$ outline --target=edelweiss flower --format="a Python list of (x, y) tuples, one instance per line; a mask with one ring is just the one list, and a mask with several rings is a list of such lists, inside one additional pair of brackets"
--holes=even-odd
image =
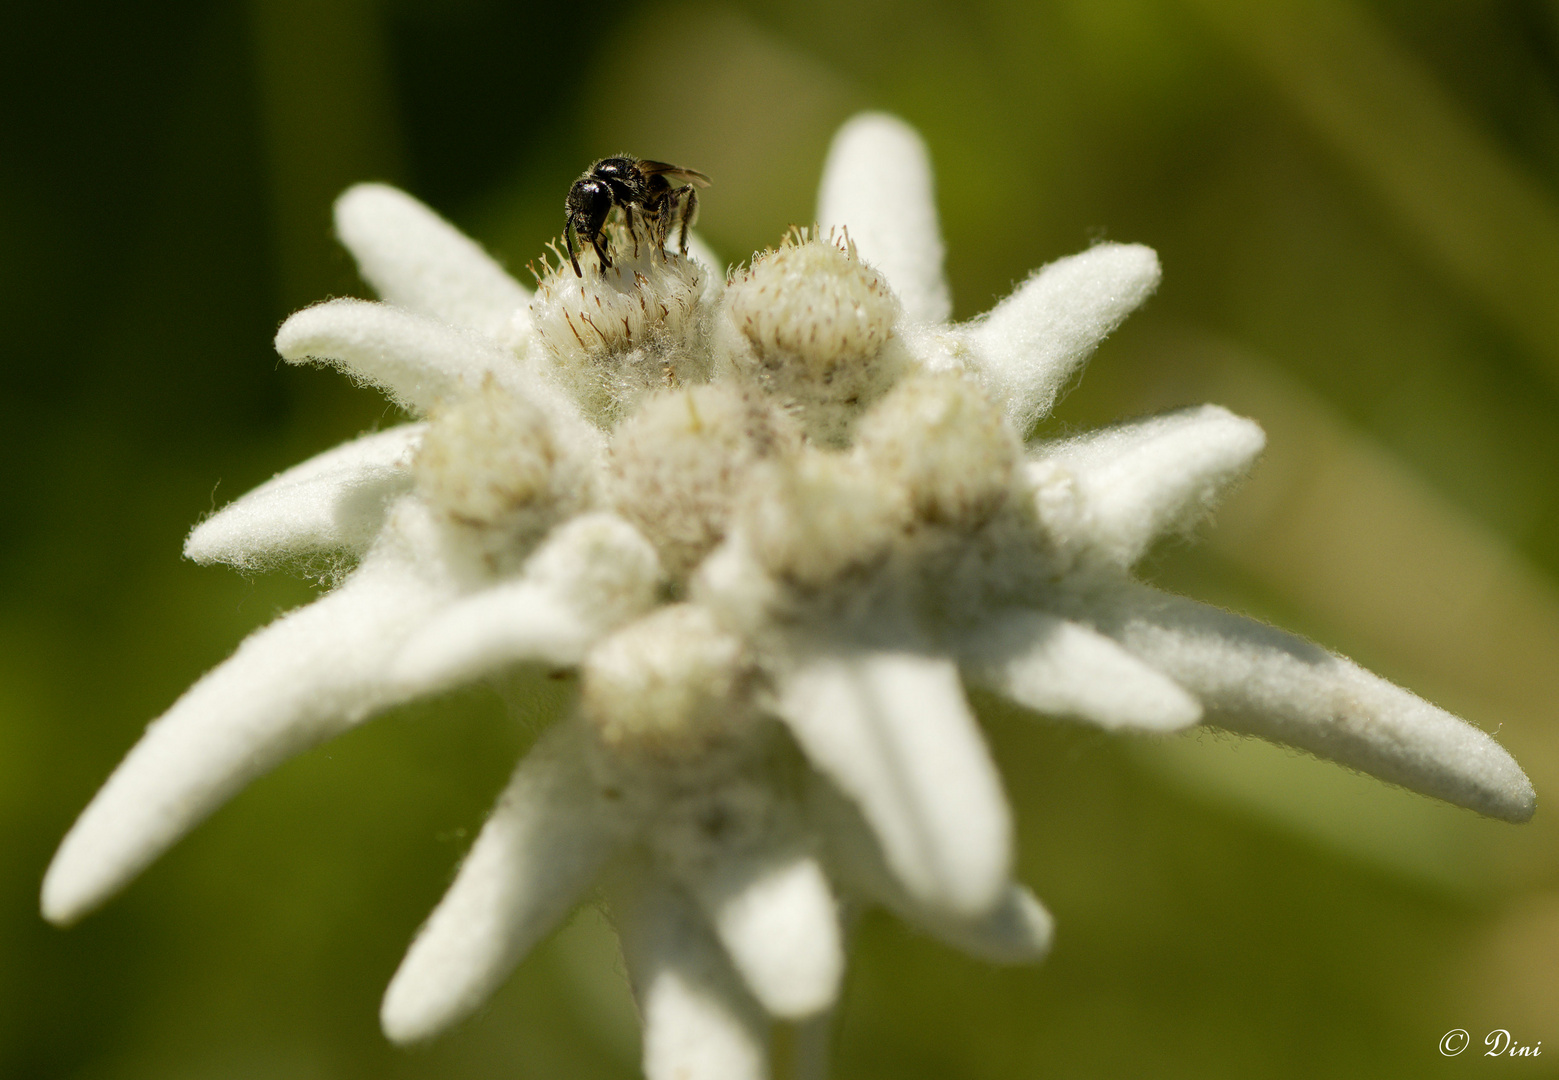
[(251, 778), (395, 703), (529, 663), (577, 676), (577, 701), (520, 763), (449, 892), (419, 934), (383, 1001), (383, 1027), (398, 1042), (430, 1037), (480, 1006), (528, 950), (598, 882), (603, 886), (645, 1022), (644, 1067), (651, 1079), (766, 1076), (768, 1020), (817, 1017), (834, 1003), (843, 964), (841, 909), (875, 902), (969, 952), (1005, 962), (1039, 958), (1049, 946), (1050, 917), (1012, 878), (1010, 811), (963, 686), (979, 683), (1034, 711), (1115, 728), (1167, 732), (1201, 722), (1291, 745), (1497, 818), (1528, 819), (1535, 796), (1520, 768), (1488, 735), (1321, 648), (1256, 622), (1147, 588), (1130, 571), (1159, 535), (1196, 526), (1263, 447), (1258, 426), (1211, 405), (1026, 448), (1021, 440), (1100, 340), (1155, 289), (1160, 268), (1149, 248), (1107, 243), (1042, 268), (985, 317), (952, 326), (928, 164), (920, 140), (897, 120), (876, 115), (855, 119), (838, 135), (824, 175), (817, 231), (797, 231), (724, 281), (707, 257), (687, 258), (616, 225), (609, 271), (586, 252), (582, 277), (558, 259), (532, 295), (433, 213), (397, 190), (368, 184), (337, 203), (338, 233), (384, 301), (333, 300), (293, 315), (275, 339), (285, 360), (327, 362), (386, 393), (420, 421), (362, 437), (281, 474), (197, 526), (185, 554), (250, 570), (298, 558), (356, 560), (336, 589), (256, 633), (153, 724), (68, 835), (43, 885), (44, 914), (64, 924), (92, 909)]

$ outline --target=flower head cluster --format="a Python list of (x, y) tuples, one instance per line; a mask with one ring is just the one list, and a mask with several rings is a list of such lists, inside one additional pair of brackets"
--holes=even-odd
[(1022, 439), (1099, 341), (1156, 288), (1159, 263), (1149, 248), (1105, 243), (1040, 269), (986, 316), (951, 325), (929, 169), (919, 138), (895, 119), (868, 114), (839, 133), (824, 176), (819, 221), (726, 277), (696, 248), (690, 259), (615, 225), (610, 270), (586, 251), (582, 276), (560, 259), (531, 294), (421, 203), (383, 185), (352, 188), (336, 205), (339, 234), (384, 302), (333, 300), (294, 314), (275, 339), (283, 359), (330, 364), (386, 393), (419, 420), (352, 441), (281, 474), (197, 526), (185, 554), (246, 569), (336, 554), (354, 563), (335, 589), (254, 634), (153, 724), (68, 835), (44, 883), (44, 913), (68, 923), (105, 899), (251, 778), (396, 703), (532, 663), (571, 675), (578, 694), (516, 769), (447, 895), (418, 935), (383, 1001), (383, 1027), (397, 1041), (429, 1037), (478, 1008), (535, 942), (599, 883), (605, 892), (646, 1026), (643, 1063), (651, 1079), (738, 1080), (766, 1075), (766, 1024), (817, 1016), (835, 1001), (843, 965), (842, 906), (878, 903), (968, 952), (1002, 962), (1038, 959), (1049, 947), (1050, 916), (1013, 877), (1008, 802), (963, 688), (978, 684), (1036, 712), (1116, 729), (1168, 732), (1201, 722), (1282, 742), (1498, 818), (1525, 820), (1535, 800), (1526, 776), (1489, 736), (1335, 655), (1267, 626), (1141, 585), (1131, 570), (1158, 536), (1196, 526), (1263, 448), (1259, 427), (1212, 405), (1028, 446)]

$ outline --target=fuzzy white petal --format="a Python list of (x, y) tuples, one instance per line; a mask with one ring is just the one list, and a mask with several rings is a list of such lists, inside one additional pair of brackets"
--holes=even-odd
[(970, 955), (993, 963), (1008, 964), (1034, 963), (1044, 959), (1049, 952), (1053, 938), (1054, 919), (1029, 889), (1015, 884), (1009, 886), (997, 906), (984, 916), (968, 920), (909, 918), (954, 947)]
[(225, 563), (246, 570), (261, 569), (288, 557), (338, 551), (359, 554), (368, 548), (383, 524), (389, 502), (412, 485), (412, 476), (407, 466), (426, 425), (414, 422), (366, 435), (315, 456), (275, 477), (225, 506), (195, 527), (185, 543), (184, 555), (200, 564)]
[(708, 915), (722, 944), (752, 993), (773, 1016), (798, 1020), (818, 1013), (834, 1004), (843, 970), (844, 958), (836, 904), (823, 870), (813, 855), (801, 852), (749, 853), (726, 860), (693, 885), (693, 894)]
[(303, 309), (285, 320), (274, 341), (279, 354), (289, 362), (326, 361), (353, 377), (378, 388), (413, 413), (425, 413), (441, 400), (478, 387), (484, 375), (499, 377), (518, 365), (514, 357), (488, 340), (458, 328), (385, 304), (338, 298)]
[(1217, 608), (1139, 587), (1116, 595), (1109, 604), (1091, 604), (1103, 630), (1201, 698), (1212, 724), (1300, 748), (1403, 786), (1497, 818), (1519, 822), (1532, 817), (1536, 797), (1527, 777), (1507, 752), (1488, 735), (1422, 699), (1305, 640)]
[(823, 228), (845, 226), (862, 259), (883, 273), (902, 303), (906, 317), (913, 321), (935, 323), (947, 321), (952, 306), (943, 270), (944, 250), (935, 202), (933, 174), (927, 149), (916, 131), (898, 118), (882, 113), (864, 113), (850, 120), (836, 133), (824, 170), (818, 205), (818, 221)]
[(965, 916), (985, 912), (998, 900), (1010, 866), (1011, 822), (998, 775), (965, 700), (956, 667), (949, 660), (906, 652), (865, 651), (812, 658), (783, 679), (778, 709), (811, 761), (857, 802), (883, 845), (890, 865), (918, 900)]
[(754, 1001), (744, 992), (699, 913), (680, 894), (667, 886), (647, 882), (633, 897), (614, 904), (625, 959), (644, 1025), (643, 1064), (646, 1080), (765, 1080), (769, 1076), (767, 1059), (768, 1023)]
[(349, 728), (397, 700), (385, 677), (387, 664), (411, 631), (453, 595), (453, 584), (425, 572), (410, 537), (419, 525), (416, 504), (401, 502), (385, 535), (341, 588), (253, 633), (232, 656), (201, 679), (153, 724), (76, 822), (45, 877), (42, 901), (45, 917), (62, 924), (74, 921), (118, 890), (158, 855), (251, 780), (290, 757)]
[(413, 414), (424, 414), (440, 401), (476, 390), (487, 377), (544, 411), (566, 449), (584, 459), (599, 458), (604, 451), (604, 439), (557, 387), (520, 359), (488, 338), (385, 304), (350, 299), (331, 300), (297, 312), (285, 321), (275, 337), (277, 353), (290, 362), (326, 361), (348, 375), (381, 390)]
[(494, 586), (449, 606), (408, 641), (395, 662), (395, 680), (404, 690), (425, 693), (464, 683), (512, 663), (531, 659), (560, 666), (578, 663), (591, 644), (653, 606), (661, 572), (654, 548), (628, 522), (606, 512), (580, 516), (554, 530), (530, 558), (521, 577)]
[(1161, 274), (1157, 255), (1146, 246), (1106, 243), (1045, 265), (987, 315), (969, 327), (969, 336), (983, 376), (1020, 434), (1027, 432), (1050, 408), (1062, 389), (1103, 338), (1156, 289)]
[(527, 310), (531, 295), (478, 245), (421, 202), (401, 190), (384, 184), (366, 183), (350, 187), (335, 203), (335, 223), (339, 238), (356, 259), (361, 274), (385, 301), (405, 309), (473, 330), (508, 344), (516, 314)]
[(481, 1006), (528, 951), (572, 909), (624, 835), (623, 825), (598, 796), (586, 768), (577, 727), (562, 723), (546, 732), (521, 762), (462, 865), (458, 877), (418, 935), (389, 986), (380, 1013), (385, 1035), (401, 1044), (435, 1036)]
[(1213, 405), (1205, 405), (1037, 447), (1026, 469), (1046, 531), (1064, 546), (1128, 568), (1142, 556), (1156, 538), (1168, 532), (1189, 530), (1205, 518), (1228, 487), (1245, 476), (1266, 444), (1260, 425)]
[(472, 681), (511, 664), (531, 660), (560, 668), (577, 662), (596, 636), (582, 614), (560, 605), (548, 591), (527, 580), (508, 581), (463, 599), (438, 615), (407, 642), (396, 661), (394, 677), (399, 685), (424, 693), (437, 692)]
[(1009, 964), (1038, 962), (1048, 954), (1053, 936), (1053, 918), (1026, 887), (1008, 882), (993, 909), (972, 917), (960, 917), (924, 905), (911, 896), (888, 868), (882, 850), (857, 808), (823, 782), (814, 781), (808, 788), (810, 811), (823, 824), (828, 842), (831, 871), (844, 889), (873, 903), (884, 906), (905, 921), (957, 949), (990, 962)]
[(1037, 611), (1024, 609), (1002, 612), (961, 643), (965, 669), (972, 679), (1037, 712), (1084, 719), (1110, 730), (1132, 728), (1153, 731), (1173, 731), (1193, 724), (1201, 718), (1202, 707), (1189, 693), (1106, 636), (1080, 624)]

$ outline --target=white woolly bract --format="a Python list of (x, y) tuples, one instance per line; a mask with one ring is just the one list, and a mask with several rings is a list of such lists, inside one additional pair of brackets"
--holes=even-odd
[(992, 910), (976, 919), (959, 920), (911, 911), (903, 917), (913, 923), (917, 923), (950, 945), (974, 957), (998, 964), (1030, 964), (1042, 960), (1050, 951), (1054, 930), (1054, 919), (1028, 888), (1015, 884), (1009, 885)]
[(834, 1004), (845, 964), (836, 902), (821, 863), (809, 852), (781, 846), (729, 858), (691, 884), (694, 896), (707, 915), (718, 938), (752, 994), (774, 1016), (794, 1020), (816, 1015)]
[[(710, 272), (712, 282), (724, 281), (726, 274), (727, 263), (720, 259), (696, 231), (690, 231), (688, 235), (688, 246), (687, 257), (700, 265)], [(667, 251), (674, 251), (674, 241), (668, 236)]]
[(498, 582), (453, 603), (431, 617), (397, 652), (390, 676), (406, 692), (430, 693), (471, 681), (521, 661), (536, 661), (560, 667), (575, 665), (602, 636), (652, 607), (661, 572), (653, 549), (630, 525), (611, 514), (597, 513), (579, 517), (557, 528), (531, 555), (519, 577)]
[(527, 307), (531, 295), (475, 243), (422, 203), (388, 184), (365, 183), (352, 186), (335, 201), (334, 214), (337, 235), (354, 257), (362, 276), (386, 302), (454, 325), (471, 329), (511, 348), (522, 346), (529, 332)]
[(1107, 729), (1177, 730), (1201, 720), (1202, 707), (1188, 692), (1107, 637), (1084, 626), (1037, 610), (1017, 609), (997, 615), (962, 641), (963, 668), (971, 679), (1028, 708), (1046, 714), (1087, 720)]
[(1037, 271), (987, 315), (969, 326), (970, 357), (1019, 434), (1026, 434), (1050, 408), (1058, 395), (1099, 343), (1158, 287), (1160, 268), (1156, 253), (1146, 246), (1103, 243), (1079, 254), (1054, 261)]
[(1529, 781), (1509, 754), (1488, 735), (1418, 697), (1309, 642), (1250, 619), (1142, 586), (1089, 600), (1090, 615), (1108, 635), (1200, 697), (1214, 725), (1293, 746), (1489, 816), (1517, 822), (1528, 820), (1535, 810), (1535, 794)]
[(441, 401), (476, 390), (488, 376), (513, 384), (515, 363), (512, 355), (489, 340), (470, 332), (384, 304), (352, 299), (330, 300), (295, 313), (284, 322), (274, 340), (278, 355), (290, 362), (316, 361), (332, 364), (347, 374), (382, 391), (414, 415), (423, 415)]
[(777, 708), (812, 763), (857, 802), (882, 845), (889, 865), (920, 903), (957, 915), (978, 915), (990, 911), (1005, 885), (1010, 864), (1011, 823), (999, 778), (963, 696), (956, 668), (946, 659), (914, 653), (863, 650), (820, 655), (783, 677)]
[(741, 987), (711, 933), (697, 911), (677, 891), (652, 877), (614, 896), (613, 908), (629, 975), (644, 1026), (643, 1065), (646, 1080), (765, 1080), (769, 1075), (767, 1057), (768, 1023), (760, 1008)]
[(546, 732), (519, 765), (461, 867), (456, 880), (420, 932), (389, 985), (380, 1013), (384, 1032), (396, 1042), (414, 1042), (437, 1034), (481, 1006), (528, 950), (571, 910), (628, 829), (598, 796), (585, 769), (578, 731), (565, 723)]
[(603, 437), (581, 418), (579, 408), (533, 367), (487, 337), (385, 304), (351, 299), (331, 300), (297, 312), (283, 323), (274, 340), (278, 354), (290, 362), (325, 362), (337, 367), (349, 376), (383, 391), (413, 415), (424, 415), (440, 403), (476, 392), (490, 379), (509, 392), (539, 408), (553, 425), (556, 436), (581, 458), (597, 458), (603, 450)]
[(851, 894), (884, 907), (908, 923), (948, 945), (990, 962), (1008, 964), (1031, 963), (1043, 959), (1050, 949), (1053, 932), (1053, 918), (1026, 887), (1010, 883), (991, 909), (968, 917), (925, 905), (912, 896), (886, 863), (881, 848), (857, 808), (828, 785), (816, 781), (809, 787), (811, 813), (824, 824), (834, 877)]
[(917, 132), (902, 121), (884, 113), (869, 113), (856, 116), (836, 133), (824, 170), (818, 201), (818, 220), (824, 229), (839, 227), (847, 230), (864, 260), (884, 273), (912, 321), (933, 323), (944, 322), (951, 314), (951, 303), (943, 269), (944, 251), (935, 204), (933, 179), (928, 152)]
[(44, 881), (43, 911), (53, 922), (70, 923), (104, 900), (242, 786), (293, 755), (343, 731), (400, 698), (388, 676), (389, 663), (404, 640), (455, 595), (457, 586), (426, 557), (439, 537), (420, 506), (405, 499), (397, 507), (385, 535), (346, 581), (332, 593), (256, 632), (228, 659), (199, 681), (156, 721), (104, 786), (65, 839)]
[(1205, 405), (1036, 447), (1026, 471), (1035, 492), (1035, 504), (1048, 534), (1066, 551), (1084, 560), (1102, 560), (1127, 569), (1143, 556), (1153, 541), (1167, 533), (1187, 531), (1209, 516), (1228, 487), (1244, 477), (1264, 447), (1266, 438), (1258, 425), (1216, 406)]
[(195, 527), (186, 541), (183, 555), (200, 564), (222, 562), (244, 570), (257, 570), (283, 561), (339, 551), (356, 555), (366, 550), (381, 529), (389, 502), (412, 485), (410, 459), (426, 427), (417, 422), (366, 435), (308, 459), (231, 502)]

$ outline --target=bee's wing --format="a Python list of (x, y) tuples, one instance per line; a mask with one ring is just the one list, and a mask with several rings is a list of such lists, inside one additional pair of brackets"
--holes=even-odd
[(685, 168), (659, 161), (639, 160), (638, 165), (639, 169), (646, 177), (663, 176), (669, 179), (692, 184), (698, 187), (707, 187), (710, 183), (709, 177), (699, 171)]

